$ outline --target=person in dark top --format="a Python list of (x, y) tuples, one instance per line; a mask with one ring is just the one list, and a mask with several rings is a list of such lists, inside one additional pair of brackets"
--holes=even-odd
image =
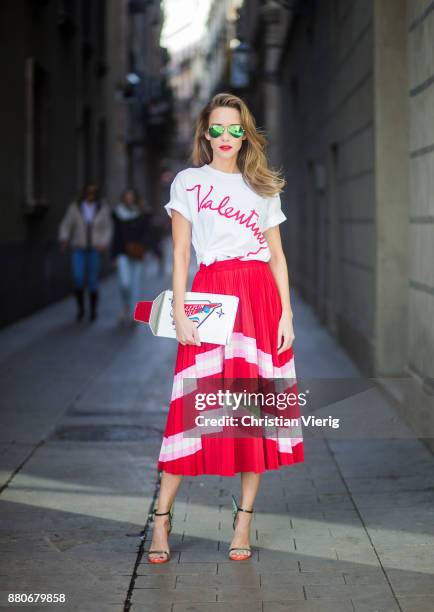
[(128, 320), (132, 322), (135, 305), (139, 298), (142, 282), (144, 255), (148, 248), (150, 239), (150, 226), (148, 216), (139, 202), (138, 194), (134, 189), (128, 188), (121, 195), (119, 204), (114, 208), (112, 215), (114, 226), (111, 254), (117, 268), (120, 293), (122, 304), (122, 309), (119, 316), (119, 321), (124, 322)]

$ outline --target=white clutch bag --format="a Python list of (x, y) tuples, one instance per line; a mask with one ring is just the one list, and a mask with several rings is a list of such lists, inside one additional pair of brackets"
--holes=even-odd
[[(238, 296), (195, 292), (185, 292), (184, 307), (186, 314), (196, 325), (199, 331), (200, 341), (225, 345), (230, 343), (237, 311), (239, 300)], [(136, 304), (134, 315), (134, 319), (141, 322), (148, 323), (153, 334), (160, 337), (176, 338), (176, 332), (173, 317), (173, 290), (164, 290), (152, 301), (141, 301)]]

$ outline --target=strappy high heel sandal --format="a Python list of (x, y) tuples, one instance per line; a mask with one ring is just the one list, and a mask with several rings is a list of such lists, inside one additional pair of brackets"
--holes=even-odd
[[(250, 547), (243, 547), (241, 548), (237, 547), (233, 547), (229, 549), (229, 559), (236, 561), (240, 561), (248, 559), (252, 556), (252, 551)], [(251, 513), (255, 510), (247, 510), (239, 507), (236, 500), (232, 494), (232, 501), (233, 523), (233, 528), (235, 531), (235, 524), (238, 513), (240, 511)], [(247, 551), (247, 553), (242, 555), (237, 554), (236, 558), (231, 556), (231, 551)]]
[[(171, 558), (171, 553), (167, 550), (148, 550), (148, 560), (150, 563), (159, 564), (168, 562)], [(173, 511), (174, 507), (174, 502), (172, 504), (169, 511), (161, 513), (157, 512), (157, 508), (153, 510), (152, 514), (158, 516), (169, 515), (169, 520), (168, 537), (172, 530)], [(152, 558), (149, 556), (153, 554), (164, 554), (167, 556), (163, 558)]]

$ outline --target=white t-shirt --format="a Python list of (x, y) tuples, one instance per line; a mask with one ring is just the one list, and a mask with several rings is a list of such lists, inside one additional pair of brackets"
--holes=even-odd
[(230, 173), (214, 169), (206, 164), (197, 168), (191, 167), (178, 172), (170, 187), (170, 200), (164, 207), (171, 218), (171, 209), (178, 210), (192, 225), (192, 243), (195, 250), (198, 264), (209, 265), (215, 261), (231, 258), (238, 258), (242, 260), (259, 260), (267, 262), (272, 257), (264, 235), (264, 231), (285, 221), (286, 217), (281, 209), (280, 194), (270, 198), (264, 198), (252, 190), (245, 182), (241, 173)]

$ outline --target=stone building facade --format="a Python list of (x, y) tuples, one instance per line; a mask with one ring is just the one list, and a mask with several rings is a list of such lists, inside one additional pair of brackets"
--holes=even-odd
[[(156, 144), (150, 156), (143, 153), (149, 140), (158, 137), (162, 143), (160, 123), (167, 124), (167, 97), (164, 85), (164, 54), (159, 45), (161, 14), (159, 1), (55, 0), (2, 2), (0, 28), (3, 51), (0, 60), (4, 94), (0, 101), (0, 118), (2, 141), (0, 145), (2, 220), (0, 227), (0, 255), (4, 272), (0, 290), (0, 325), (5, 325), (67, 294), (72, 286), (68, 256), (58, 251), (57, 228), (67, 206), (87, 181), (97, 182), (110, 205), (116, 204), (121, 190), (140, 176), (140, 187), (150, 201), (158, 197), (159, 172), (156, 165), (163, 152)], [(144, 94), (138, 101), (126, 77), (137, 66), (142, 68), (141, 81)]]
[(429, 0), (336, 1), (255, 2), (244, 3), (239, 26), (240, 38), (249, 44), (252, 87), (245, 93), (270, 140), (270, 159), (284, 170), (287, 186), (283, 198), (289, 221), (283, 231), (291, 282), (314, 308), (321, 321), (336, 335), (366, 376), (379, 377), (383, 386), (395, 396), (402, 411), (419, 433), (434, 447), (434, 407), (432, 403), (434, 348), (434, 200), (432, 194), (434, 154), (434, 8)]

